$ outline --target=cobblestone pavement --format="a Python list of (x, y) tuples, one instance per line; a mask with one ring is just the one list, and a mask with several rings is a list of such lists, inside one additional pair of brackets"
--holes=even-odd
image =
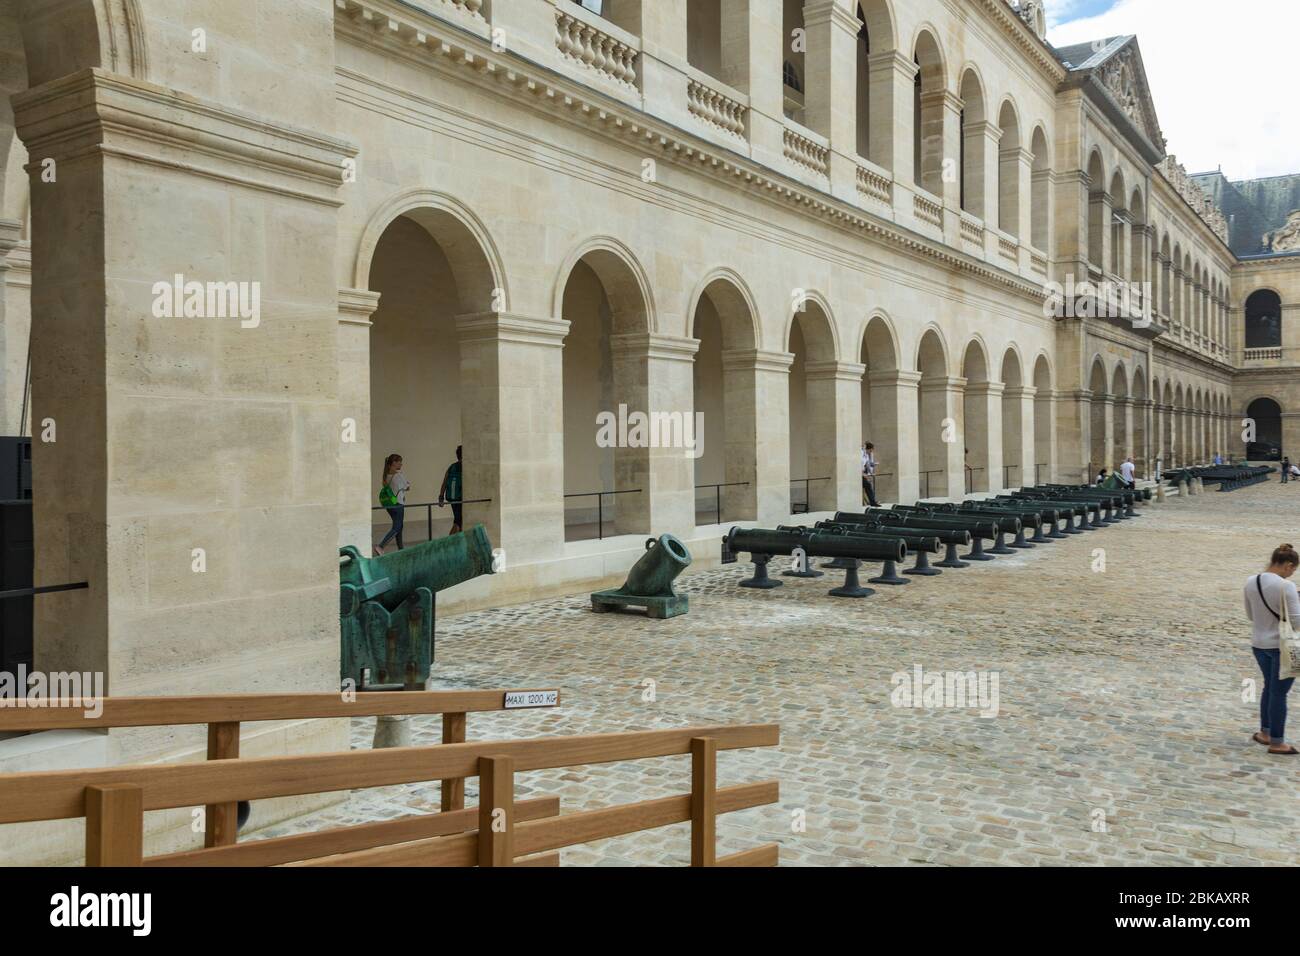
[[(590, 612), (585, 595), (478, 612), (441, 622), (433, 687), (561, 687), (564, 703), (557, 710), (471, 715), (470, 740), (570, 734), (727, 722), (780, 722), (781, 747), (719, 754), (719, 779), (724, 784), (779, 778), (781, 803), (720, 818), (720, 854), (775, 840), (784, 865), (897, 864), (1300, 864), (1297, 760), (1271, 756), (1251, 739), (1258, 711), (1249, 693), (1258, 678), (1242, 610), (1241, 585), (1280, 541), (1300, 542), (1300, 486), (1272, 484), (1146, 505), (1139, 518), (902, 587), (883, 587), (864, 601), (827, 597), (836, 574), (763, 592), (736, 588), (748, 564), (685, 575), (679, 582), (692, 599), (690, 615), (666, 621)], [(689, 757), (519, 774), (518, 796), (558, 794), (563, 810), (583, 809), (688, 791)], [(911, 708), (892, 705), (893, 674), (911, 675), (916, 664), (926, 672), (975, 671), (997, 677), (998, 713), (982, 718), (977, 708)], [(685, 824), (563, 851), (564, 865), (685, 864), (690, 854)], [(354, 792), (349, 802), (262, 836), (436, 808), (436, 785)], [(415, 718), (416, 743), (437, 742), (438, 718)], [(369, 746), (372, 721), (355, 721), (354, 747)], [(655, 681), (655, 701), (643, 701), (645, 679)], [(791, 826), (799, 810), (807, 816), (804, 833)], [(1101, 548), (1106, 568), (1093, 570)]]

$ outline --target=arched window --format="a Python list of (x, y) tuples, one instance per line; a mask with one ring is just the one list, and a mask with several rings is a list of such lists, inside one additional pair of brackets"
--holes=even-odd
[(783, 84), (796, 92), (802, 93), (803, 91), (799, 75), (795, 67), (788, 59), (783, 65)]
[(1271, 290), (1264, 289), (1254, 292), (1247, 300), (1245, 306), (1245, 349), (1281, 347), (1281, 305), (1279, 296)]

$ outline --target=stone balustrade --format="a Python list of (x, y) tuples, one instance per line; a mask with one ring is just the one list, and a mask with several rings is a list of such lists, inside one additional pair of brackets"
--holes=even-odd
[(825, 177), (829, 170), (829, 144), (816, 142), (810, 135), (794, 130), (788, 122), (783, 132), (783, 152), (787, 159)]
[(591, 71), (609, 81), (630, 88), (636, 88), (639, 51), (630, 44), (565, 10), (556, 9), (556, 47), (565, 60)]
[(698, 79), (688, 79), (687, 90), (688, 111), (705, 123), (732, 135), (744, 138), (746, 131), (746, 116), (748, 109), (745, 104)]

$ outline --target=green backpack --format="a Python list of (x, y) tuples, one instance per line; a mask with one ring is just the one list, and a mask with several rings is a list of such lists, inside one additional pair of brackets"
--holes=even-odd
[(393, 507), (398, 505), (398, 500), (396, 495), (386, 482), (379, 491), (379, 502), (382, 507)]

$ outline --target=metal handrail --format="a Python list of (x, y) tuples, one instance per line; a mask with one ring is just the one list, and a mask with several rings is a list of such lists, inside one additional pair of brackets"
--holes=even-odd
[(563, 499), (587, 497), (596, 497), (598, 504), (598, 540), (603, 540), (603, 496), (610, 495), (641, 493), (643, 489), (622, 489), (618, 490), (600, 491), (581, 493), (567, 493), (563, 495)]
[(703, 488), (714, 488), (716, 500), (715, 509), (716, 519), (716, 523), (721, 523), (721, 511), (720, 492), (722, 487), (732, 487), (747, 486), (751, 483), (747, 482), (735, 482), (694, 485), (694, 489), (697, 491)]
[(930, 470), (920, 470), (918, 474), (920, 478), (924, 479), (925, 490), (920, 496), (922, 499), (930, 497), (930, 485), (929, 476), (932, 474), (942, 474), (946, 472), (946, 469), (932, 469)]
[(387, 511), (391, 508), (411, 508), (426, 507), (426, 514), (428, 539), (433, 540), (432, 508), (453, 504), (465, 504), (488, 503), (494, 499), (488, 498), (482, 499), (447, 499), (442, 502), (406, 503), (400, 503), (396, 505), (388, 506), (381, 505), (372, 507), (371, 511)]
[(804, 511), (800, 512), (796, 510), (794, 501), (791, 499), (791, 514), (808, 513), (811, 506), (809, 485), (813, 481), (822, 481), (831, 480), (829, 475), (824, 477), (812, 478), (791, 479), (789, 484), (794, 485), (802, 482), (805, 486), (804, 507)]

